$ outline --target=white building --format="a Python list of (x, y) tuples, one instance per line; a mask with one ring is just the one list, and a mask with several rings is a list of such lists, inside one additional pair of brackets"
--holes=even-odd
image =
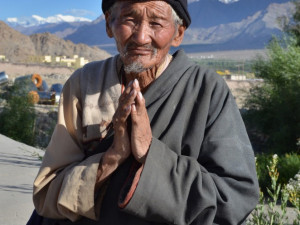
[(0, 61), (5, 61), (6, 60), (6, 56), (4, 55), (0, 55)]
[(44, 56), (44, 62), (49, 63), (53, 62), (52, 61), (52, 59), (51, 55), (48, 55)]
[[(59, 63), (67, 65), (69, 67), (73, 66), (77, 67), (81, 67), (88, 63), (89, 61), (85, 59), (83, 58), (85, 57), (79, 57), (78, 55), (74, 55), (73, 58), (69, 58), (66, 56), (57, 56), (53, 57), (55, 63)], [(52, 61), (52, 57), (50, 56), (44, 56), (44, 62), (49, 63), (53, 62)]]

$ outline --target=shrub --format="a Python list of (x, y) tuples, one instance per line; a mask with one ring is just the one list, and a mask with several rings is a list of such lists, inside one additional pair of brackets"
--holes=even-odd
[(36, 139), (36, 147), (43, 149), (47, 147), (49, 143), (56, 124), (58, 115), (56, 110), (50, 110), (49, 112), (45, 113), (39, 113), (37, 114), (36, 123), (35, 130), (36, 128), (36, 135), (35, 133)]
[[(300, 169), (299, 171), (295, 176), (294, 178), (289, 180), (289, 182), (287, 186), (287, 190), (289, 193), (289, 200), (296, 209), (297, 207), (298, 212), (300, 211)], [(298, 213), (298, 218), (300, 224), (300, 216)]]
[(285, 154), (285, 155), (280, 157), (279, 160), (278, 166), (278, 170), (280, 174), (279, 183), (288, 183), (288, 181), (296, 175), (300, 168), (300, 155), (295, 154), (297, 153), (293, 153), (291, 154)]
[(294, 40), (289, 40), (283, 43), (275, 39), (268, 45), (268, 59), (258, 58), (254, 64), (254, 74), (265, 81), (260, 85), (251, 89), (244, 106), (248, 110), (243, 115), (247, 129), (255, 132), (257, 136), (264, 137), (266, 141), (263, 152), (267, 152), (281, 154), (292, 152), (297, 149), (296, 143), (300, 135), (300, 63), (300, 46), (297, 46)]
[(270, 184), (270, 180), (269, 177), (268, 172), (266, 169), (266, 165), (268, 165), (269, 161), (270, 161), (272, 156), (271, 155), (263, 154), (259, 154), (257, 155), (256, 156), (256, 162), (257, 166), (256, 166), (258, 178), (259, 180), (259, 185), (261, 189), (262, 192), (266, 193), (266, 186), (267, 188)]
[[(279, 156), (278, 157), (278, 163), (277, 168), (280, 175), (279, 180), (278, 178), (278, 183), (282, 184), (287, 184), (289, 180), (295, 176), (299, 170), (300, 166), (300, 155), (296, 154), (297, 153), (293, 153), (291, 154), (287, 154)], [(266, 165), (268, 165), (272, 158), (272, 154), (257, 154), (256, 156), (257, 168), (257, 175), (258, 173), (260, 187), (263, 192), (266, 193), (266, 187), (270, 186), (271, 182), (268, 171), (266, 169)]]
[(3, 109), (0, 114), (0, 133), (9, 137), (13, 139), (24, 143), (33, 146), (35, 142), (35, 133), (34, 129), (35, 123), (35, 116), (36, 118), (32, 97), (28, 95), (28, 93), (19, 86), (15, 85), (8, 89), (5, 95), (6, 103)]
[[(289, 218), (287, 216), (287, 206), (288, 200), (295, 208), (295, 214), (296, 218), (293, 218), (293, 225), (299, 225), (300, 217), (300, 213), (299, 208), (300, 204), (299, 200), (300, 188), (300, 171), (295, 177), (295, 179), (290, 179), (288, 185), (284, 184), (284, 185), (278, 183), (279, 173), (277, 168), (279, 160), (278, 155), (274, 154), (269, 162), (265, 166), (267, 170), (268, 175), (271, 181), (269, 186), (266, 189), (269, 196), (268, 198), (264, 198), (264, 193), (260, 191), (260, 198), (259, 203), (253, 211), (250, 216), (246, 222), (247, 225), (280, 225), (287, 224)], [(280, 207), (276, 207), (278, 202), (280, 202)]]

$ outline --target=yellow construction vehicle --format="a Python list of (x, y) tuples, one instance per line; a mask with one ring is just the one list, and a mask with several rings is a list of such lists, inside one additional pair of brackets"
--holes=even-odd
[(228, 70), (220, 71), (222, 70), (217, 70), (216, 72), (220, 75), (222, 76), (227, 75), (231, 75), (230, 71)]

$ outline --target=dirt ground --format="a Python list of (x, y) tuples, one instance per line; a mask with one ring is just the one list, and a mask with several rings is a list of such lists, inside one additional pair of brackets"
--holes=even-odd
[(243, 108), (244, 103), (246, 98), (249, 94), (250, 89), (262, 83), (262, 80), (258, 80), (253, 79), (249, 80), (226, 80), (226, 82), (232, 93), (236, 101), (239, 108)]
[(64, 84), (66, 81), (74, 71), (74, 69), (73, 68), (65, 67), (55, 67), (40, 65), (15, 64), (9, 63), (0, 63), (0, 72), (3, 71), (8, 75), (9, 79), (9, 80), (13, 81), (16, 77), (32, 74), (39, 74), (47, 83), (49, 87), (53, 84), (55, 83), (59, 83)]
[[(0, 63), (0, 72), (4, 70), (9, 77), (9, 80), (13, 81), (17, 77), (25, 75), (37, 73), (37, 74), (41, 75), (42, 79), (46, 81), (49, 87), (55, 83), (59, 83), (64, 84), (66, 81), (74, 71), (74, 68), (62, 67), (56, 67), (37, 65), (16, 64), (6, 63)], [(243, 106), (243, 102), (251, 87), (256, 85), (262, 81), (254, 80), (243, 80), (239, 81), (235, 80), (226, 80), (227, 83), (232, 92), (232, 93), (236, 100), (238, 105), (240, 108)]]

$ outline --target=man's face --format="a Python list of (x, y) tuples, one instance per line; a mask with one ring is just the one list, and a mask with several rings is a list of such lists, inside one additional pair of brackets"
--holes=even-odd
[(121, 59), (126, 67), (134, 65), (144, 70), (160, 65), (169, 51), (171, 46), (178, 46), (183, 38), (184, 28), (174, 24), (174, 20), (172, 15), (172, 11), (170, 5), (163, 1), (145, 1), (141, 2), (127, 1), (119, 1), (116, 4), (111, 15), (106, 15), (107, 25), (107, 32), (110, 37), (114, 37)]

